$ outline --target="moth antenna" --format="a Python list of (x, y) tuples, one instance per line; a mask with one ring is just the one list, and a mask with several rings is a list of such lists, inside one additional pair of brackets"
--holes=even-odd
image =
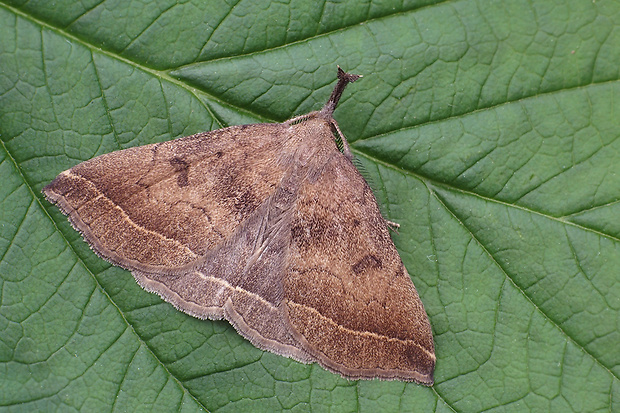
[(331, 118), (336, 107), (345, 88), (347, 84), (355, 81), (362, 77), (361, 75), (352, 74), (344, 72), (338, 65), (338, 82), (333, 91), (328, 101), (324, 106), (321, 111), (322, 114), (326, 115)]
[[(357, 170), (358, 170), (374, 193), (378, 193), (379, 189), (374, 178), (370, 174), (365, 166), (365, 164), (361, 162), (359, 158), (354, 158), (352, 161)], [(387, 227), (394, 232), (398, 234), (399, 232), (400, 224), (396, 222), (387, 219), (387, 214), (382, 204), (378, 204), (380, 211), (382, 217)]]
[(343, 151), (344, 155), (351, 160), (354, 158), (347, 140), (334, 119), (330, 119), (330, 122), (332, 126), (336, 131), (339, 136)]

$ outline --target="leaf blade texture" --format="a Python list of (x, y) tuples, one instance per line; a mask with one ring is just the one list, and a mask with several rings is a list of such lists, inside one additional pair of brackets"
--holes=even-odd
[[(260, 11), (255, 1), (217, 10), (201, 9), (200, 2), (146, 9), (133, 1), (122, 7), (106, 1), (89, 7), (73, 2), (4, 2), (0, 6), (0, 159), (0, 239), (2, 408), (14, 410), (128, 410), (139, 405), (189, 411), (282, 410), (397, 411), (414, 405), (425, 411), (535, 410), (552, 411), (614, 411), (620, 408), (618, 333), (618, 178), (618, 57), (620, 9), (614, 2), (501, 2), (483, 7), (468, 1), (360, 5), (349, 1), (317, 15), (308, 14), (310, 1)], [(343, 99), (334, 115), (368, 176), (385, 216), (402, 226), (393, 238), (429, 314), (437, 349), (436, 385), (431, 389), (397, 382), (348, 382), (332, 374), (254, 349), (224, 323), (207, 323), (187, 317), (136, 285), (131, 275), (96, 258), (59, 212), (40, 199), (39, 190), (61, 171), (99, 154), (235, 124), (281, 120), (320, 108), (330, 91), (334, 64), (365, 76)], [(253, 29), (252, 20), (268, 18), (287, 24)], [(237, 41), (231, 32), (242, 23), (245, 31)]]

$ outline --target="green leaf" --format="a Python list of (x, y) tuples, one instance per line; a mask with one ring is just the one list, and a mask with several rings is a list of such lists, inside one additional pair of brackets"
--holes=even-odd
[[(8, 411), (329, 411), (620, 411), (620, 104), (620, 3), (609, 1), (452, 1), (315, 2), (302, 0), (286, 3), (245, 0), (237, 2), (40, 1), (4, 0), (0, 5), (0, 365), (0, 409)], [(393, 237), (431, 318), (437, 351), (436, 384), (431, 388), (403, 382), (347, 381), (315, 365), (304, 365), (254, 348), (226, 322), (201, 321), (181, 313), (137, 286), (131, 274), (97, 258), (58, 210), (43, 199), (40, 190), (61, 171), (100, 154), (234, 124), (285, 119), (322, 107), (334, 85), (336, 65), (365, 77), (348, 88), (335, 115), (371, 183), (387, 218), (402, 225)]]

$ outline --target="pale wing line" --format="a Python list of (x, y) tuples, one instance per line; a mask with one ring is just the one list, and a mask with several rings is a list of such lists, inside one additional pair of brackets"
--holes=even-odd
[[(306, 352), (306, 350), (294, 344), (286, 344), (280, 341), (265, 337), (262, 333), (251, 325), (247, 323), (243, 315), (236, 311), (229, 295), (226, 300), (223, 306), (215, 308), (225, 311), (223, 317), (227, 319), (240, 334), (247, 339), (257, 347), (263, 350), (273, 352), (282, 356), (289, 357), (302, 363), (311, 363), (317, 361)], [(223, 286), (223, 289), (238, 291), (251, 296), (275, 311), (279, 311), (278, 307), (260, 296), (254, 293), (240, 287), (234, 286), (224, 279), (208, 275), (200, 271), (194, 272), (207, 281), (214, 282)], [(226, 314), (230, 310), (239, 316), (238, 318), (230, 313)], [(290, 336), (291, 340), (297, 344), (299, 343)], [(286, 335), (290, 334), (287, 327)], [(256, 335), (251, 334), (250, 331), (254, 332)], [(266, 343), (272, 343), (270, 346)], [(283, 348), (287, 351), (282, 350)]]
[(308, 309), (313, 312), (317, 314), (322, 318), (326, 320), (338, 328), (346, 331), (355, 335), (368, 336), (381, 339), (387, 339), (387, 341), (402, 342), (410, 342), (420, 349), (425, 353), (433, 360), (437, 359), (434, 354), (430, 352), (413, 340), (407, 339), (404, 340), (366, 331), (362, 331), (362, 332), (350, 329), (339, 324), (329, 317), (325, 316), (315, 309), (306, 305), (293, 302), (294, 301), (287, 301), (291, 305), (296, 306)]
[[(315, 313), (335, 326), (353, 334), (364, 336), (368, 336), (395, 342), (409, 342), (419, 348), (433, 360), (437, 360), (434, 354), (430, 352), (413, 340), (408, 339), (404, 340), (390, 337), (371, 332), (364, 331), (362, 332), (347, 328), (338, 324), (332, 319), (322, 314), (312, 307), (290, 301), (287, 302), (291, 305), (306, 308)], [(271, 307), (275, 309), (276, 307), (271, 303), (262, 298), (261, 296), (237, 286), (234, 286), (225, 280), (221, 278), (210, 276), (200, 271), (195, 272), (205, 280), (214, 281), (221, 284), (225, 287), (248, 294)]]
[(195, 271), (200, 277), (207, 281), (215, 281), (220, 284), (227, 288), (247, 294), (257, 299), (261, 302), (266, 304), (273, 309), (277, 309), (277, 307), (257, 294), (240, 287), (232, 285), (227, 281), (225, 279), (208, 275), (201, 271)]
[[(92, 182), (85, 178), (79, 175), (71, 173), (69, 169), (66, 171), (62, 172), (62, 175), (75, 178), (84, 181), (94, 188), (100, 195), (94, 198), (93, 197), (93, 201), (100, 198), (100, 197), (104, 198), (113, 205), (115, 209), (119, 211), (120, 215), (129, 223), (135, 228), (139, 230), (156, 236), (164, 240), (173, 242), (186, 250), (194, 258), (199, 256), (186, 246), (174, 239), (169, 238), (160, 233), (147, 229), (137, 224), (128, 216), (126, 212), (115, 203), (98, 189)], [(82, 207), (80, 206), (75, 210), (76, 210)], [(90, 225), (87, 226), (90, 228)]]

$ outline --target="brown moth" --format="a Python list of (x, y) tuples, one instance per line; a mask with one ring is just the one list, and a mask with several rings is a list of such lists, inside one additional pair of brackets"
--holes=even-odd
[[(433, 337), (425, 309), (389, 235), (388, 223), (382, 216), (370, 188), (353, 164), (350, 149), (332, 116), (345, 86), (361, 77), (338, 70), (338, 83), (324, 108), (282, 123), (235, 126), (165, 142), (126, 149), (96, 157), (59, 174), (43, 191), (48, 200), (56, 204), (98, 255), (116, 265), (128, 269), (145, 290), (156, 293), (183, 312), (202, 319), (227, 319), (241, 335), (259, 348), (306, 363), (314, 362), (349, 379), (398, 379), (432, 385), (435, 361)], [(342, 153), (335, 143), (335, 133), (339, 134), (344, 148)]]

